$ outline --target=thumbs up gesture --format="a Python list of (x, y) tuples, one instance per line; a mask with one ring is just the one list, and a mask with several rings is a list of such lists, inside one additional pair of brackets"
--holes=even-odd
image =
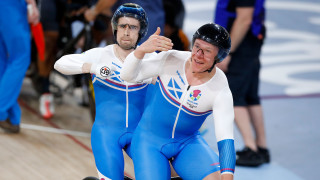
[(147, 40), (137, 48), (135, 54), (137, 58), (143, 58), (144, 54), (147, 53), (151, 53), (157, 51), (167, 51), (172, 49), (173, 45), (172, 41), (168, 38), (160, 35), (161, 29), (158, 27), (155, 33), (148, 38), (148, 40)]

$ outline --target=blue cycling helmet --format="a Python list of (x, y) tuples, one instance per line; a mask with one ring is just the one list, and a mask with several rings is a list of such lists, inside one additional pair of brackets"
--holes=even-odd
[(118, 21), (120, 17), (131, 17), (137, 19), (140, 23), (140, 25), (139, 36), (136, 44), (144, 37), (146, 36), (148, 29), (148, 19), (145, 11), (140, 5), (133, 3), (126, 3), (118, 7), (113, 16), (111, 22), (113, 34), (116, 43), (118, 44), (116, 35), (117, 33), (117, 29)]
[(218, 54), (215, 58), (215, 60), (212, 66), (212, 67), (207, 70), (206, 71), (210, 73), (212, 70), (216, 63), (218, 63), (222, 62), (225, 57), (229, 54), (231, 46), (231, 41), (230, 36), (226, 29), (223, 27), (217, 24), (213, 23), (209, 23), (202, 26), (194, 33), (192, 41), (192, 48), (196, 39), (200, 39), (209, 43), (219, 48)]

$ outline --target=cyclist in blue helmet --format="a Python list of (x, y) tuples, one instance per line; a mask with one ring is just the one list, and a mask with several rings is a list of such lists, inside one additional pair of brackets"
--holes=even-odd
[(115, 12), (112, 18), (111, 22), (114, 39), (117, 44), (118, 44), (117, 38), (118, 22), (119, 18), (122, 17), (129, 17), (137, 19), (140, 23), (139, 37), (135, 45), (135, 46), (131, 47), (131, 49), (134, 49), (138, 43), (147, 33), (148, 29), (148, 21), (146, 13), (142, 7), (136, 4), (132, 3), (126, 3), (118, 8)]
[(99, 179), (113, 179), (115, 180), (124, 179), (124, 163), (123, 150), (131, 157), (131, 139), (134, 131), (141, 117), (143, 111), (145, 94), (148, 86), (152, 79), (135, 83), (129, 83), (123, 80), (119, 76), (119, 72), (123, 65), (126, 56), (135, 49), (138, 41), (145, 36), (148, 25), (148, 20), (145, 12), (142, 7), (136, 4), (128, 3), (120, 6), (113, 16), (112, 21), (112, 25), (116, 44), (109, 45), (105, 47), (94, 48), (81, 54), (72, 54), (61, 57), (55, 64), (55, 69), (64, 74), (69, 75), (91, 73), (95, 96), (96, 114), (91, 133), (91, 144), (97, 170), (99, 175)]
[(143, 37), (139, 43), (143, 42), (159, 27), (164, 30), (165, 18), (165, 14), (163, 6), (163, 0), (97, 0), (97, 3), (92, 8), (88, 9), (85, 13), (86, 19), (90, 21), (94, 20), (99, 13), (102, 13), (110, 15), (112, 11), (114, 13), (119, 6), (125, 3), (134, 3), (138, 4), (142, 7), (143, 7), (148, 16), (149, 21), (148, 26), (148, 30), (147, 34), (144, 38)]

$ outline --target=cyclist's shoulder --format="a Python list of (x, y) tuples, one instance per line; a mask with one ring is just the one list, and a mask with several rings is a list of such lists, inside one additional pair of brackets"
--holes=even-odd
[(110, 48), (108, 47), (112, 45), (107, 45), (109, 46), (101, 47), (95, 47), (90, 49), (84, 52), (97, 52), (104, 51)]
[(186, 51), (176, 50), (175, 49), (167, 51), (170, 52), (171, 55), (176, 57), (183, 58), (181, 59), (189, 58), (191, 56), (191, 52), (190, 51)]
[(148, 53), (144, 56), (147, 57), (151, 57), (156, 56), (160, 57), (171, 58), (173, 57), (181, 59), (185, 59), (189, 57), (190, 57), (191, 53), (190, 51), (183, 51), (177, 50), (171, 49), (173, 50), (163, 51), (158, 53), (154, 52), (152, 53)]
[(114, 44), (109, 44), (111, 45), (108, 45), (100, 48), (104, 50), (102, 51), (108, 51), (109, 52), (113, 51)]
[(88, 50), (83, 53), (87, 54), (96, 55), (94, 56), (99, 55), (102, 53), (105, 53), (112, 52), (112, 49), (113, 45), (108, 45), (104, 47), (96, 47)]
[(191, 56), (191, 52), (189, 51), (172, 50), (171, 50), (167, 51), (166, 52), (166, 59), (169, 59), (169, 63), (176, 63), (176, 61), (180, 62), (184, 62)]

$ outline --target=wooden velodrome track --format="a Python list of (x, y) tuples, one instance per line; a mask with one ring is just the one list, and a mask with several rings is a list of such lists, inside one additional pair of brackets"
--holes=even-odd
[[(92, 123), (88, 109), (77, 105), (75, 98), (69, 95), (65, 95), (61, 101), (56, 101), (55, 112), (55, 116), (49, 120), (42, 119), (38, 112), (38, 98), (31, 86), (30, 80), (25, 78), (19, 99), (19, 103), (22, 111), (21, 130), (20, 134), (7, 134), (0, 130), (0, 180), (38, 180), (42, 179), (51, 180), (80, 180), (88, 176), (92, 176), (97, 177), (97, 174), (91, 149), (90, 140), (90, 134)], [(134, 178), (132, 161), (127, 157), (125, 157), (126, 161), (125, 174)]]

